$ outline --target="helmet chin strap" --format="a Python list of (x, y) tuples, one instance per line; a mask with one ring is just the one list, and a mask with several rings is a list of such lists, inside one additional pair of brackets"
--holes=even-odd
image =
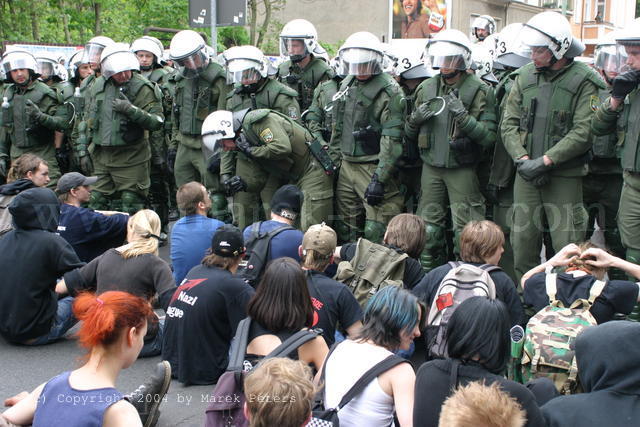
[(141, 65), (140, 68), (143, 71), (148, 71), (152, 70), (153, 66), (152, 65), (144, 66)]
[(451, 79), (456, 77), (461, 71), (456, 69), (454, 72), (446, 74), (440, 73), (441, 77), (446, 80), (447, 79)]

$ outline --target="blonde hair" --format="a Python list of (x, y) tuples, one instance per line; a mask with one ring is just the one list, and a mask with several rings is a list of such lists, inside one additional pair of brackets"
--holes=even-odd
[[(579, 257), (574, 257), (574, 259), (568, 264), (567, 268), (573, 268), (580, 269), (587, 272), (592, 275), (598, 279), (602, 280), (607, 272), (607, 268), (597, 267), (592, 266), (587, 263), (588, 260), (594, 260), (594, 258), (588, 258), (584, 259)], [(598, 248), (600, 247), (589, 241), (583, 242), (577, 244), (581, 254), (582, 253), (591, 248)]]
[(333, 254), (324, 255), (312, 249), (303, 249), (302, 256), (301, 255), (302, 266), (308, 269), (313, 270), (320, 271), (324, 271), (328, 264)]
[(244, 382), (244, 389), (251, 427), (298, 427), (304, 424), (311, 413), (313, 401), (316, 390), (312, 380), (312, 374), (310, 369), (304, 362), (283, 358), (270, 358), (261, 363), (252, 371), (248, 374)]
[(505, 240), (503, 231), (498, 225), (491, 221), (485, 220), (481, 221), (472, 221), (466, 224), (461, 233), (460, 238), (460, 258), (465, 262), (485, 263), (488, 258), (495, 254), (498, 249), (504, 245)]
[(389, 221), (384, 238), (385, 243), (396, 247), (400, 249), (411, 257), (417, 259), (419, 258), (425, 246), (426, 242), (425, 222), (421, 217), (412, 214), (404, 213), (395, 216)]
[(38, 156), (30, 153), (27, 153), (22, 155), (12, 162), (11, 168), (9, 170), (7, 176), (7, 183), (10, 183), (19, 179), (27, 177), (28, 172), (35, 173), (41, 164), (45, 166), (49, 166), (47, 162)]
[(158, 256), (159, 238), (161, 227), (159, 216), (152, 210), (145, 209), (139, 211), (129, 218), (127, 226), (129, 239), (132, 235), (138, 238), (117, 249), (120, 253), (122, 257), (126, 259), (145, 254), (153, 254)]
[(479, 382), (472, 382), (465, 386), (460, 386), (444, 403), (441, 409), (439, 421), (439, 427), (521, 427), (525, 425), (526, 419), (526, 414), (516, 399), (500, 389), (496, 382), (488, 386)]

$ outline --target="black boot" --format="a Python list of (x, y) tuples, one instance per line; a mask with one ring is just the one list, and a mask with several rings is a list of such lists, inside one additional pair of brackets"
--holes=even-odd
[(154, 372), (148, 380), (131, 393), (124, 397), (135, 407), (138, 412), (144, 427), (152, 427), (156, 425), (160, 414), (159, 408), (160, 404), (164, 399), (171, 382), (171, 367), (168, 361), (162, 361), (156, 365)]

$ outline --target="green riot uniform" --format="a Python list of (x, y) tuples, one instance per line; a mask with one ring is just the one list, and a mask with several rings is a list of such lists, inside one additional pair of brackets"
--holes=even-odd
[[(89, 102), (86, 107), (84, 117), (87, 135), (90, 144), (89, 149), (94, 165), (94, 172), (98, 179), (93, 189), (90, 204), (93, 209), (102, 209), (121, 210), (132, 214), (143, 208), (150, 187), (149, 164), (151, 153), (146, 131), (154, 131), (162, 128), (164, 120), (162, 110), (161, 92), (155, 85), (134, 71), (130, 80), (122, 86), (116, 86), (112, 79), (106, 80), (102, 76), (96, 79), (89, 92)], [(127, 115), (115, 111), (112, 104), (115, 99), (124, 99), (125, 96), (133, 106), (133, 112)]]
[[(7, 84), (2, 96), (8, 100), (8, 108), (2, 108), (2, 123), (3, 131), (0, 135), (0, 157), (9, 158), (13, 161), (25, 153), (35, 154), (47, 162), (49, 167), (50, 187), (55, 187), (60, 174), (55, 155), (54, 138), (54, 131), (65, 131), (69, 124), (68, 110), (62, 106), (62, 99), (56, 91), (39, 80), (35, 80), (26, 86), (21, 86), (14, 84)], [(26, 114), (26, 100), (32, 101), (43, 114), (38, 120), (31, 118)]]
[(304, 194), (304, 200), (301, 213), (301, 224), (303, 232), (311, 225), (329, 221), (333, 211), (333, 188), (332, 177), (326, 173), (318, 160), (312, 155), (308, 145), (314, 140), (310, 132), (297, 122), (280, 113), (266, 109), (252, 110), (244, 118), (242, 128), (245, 136), (252, 146), (251, 155), (255, 164), (271, 174), (280, 178), (282, 182), (297, 185)]
[(334, 74), (330, 66), (323, 59), (312, 56), (310, 62), (302, 69), (298, 63), (288, 60), (279, 65), (278, 70), (277, 79), (282, 83), (297, 91), (298, 95), (298, 102), (302, 111), (308, 110), (312, 102), (315, 88), (322, 82), (331, 79)]
[[(239, 192), (233, 196), (233, 212), (234, 220), (238, 225), (242, 229), (264, 217), (268, 218), (270, 210), (269, 202), (273, 194), (284, 183), (281, 178), (259, 167), (241, 153), (229, 152), (224, 152), (222, 156), (220, 175), (240, 175), (247, 184), (247, 191)], [(273, 79), (265, 78), (259, 83), (256, 91), (252, 93), (245, 92), (243, 85), (236, 85), (233, 91), (228, 94), (226, 102), (226, 109), (230, 111), (238, 111), (246, 108), (257, 109), (269, 109), (285, 115), (294, 120), (298, 120), (300, 116), (300, 109), (297, 100), (297, 92)]]
[(218, 176), (208, 171), (202, 148), (201, 126), (204, 120), (211, 112), (225, 108), (226, 98), (229, 88), (226, 82), (226, 77), (224, 69), (214, 61), (210, 61), (205, 70), (194, 78), (185, 78), (179, 74), (175, 74), (175, 91), (172, 112), (172, 131), (171, 148), (177, 148), (174, 170), (175, 180), (178, 187), (188, 182), (195, 181), (201, 182), (210, 191), (213, 204), (211, 210), (213, 216), (222, 220), (229, 220), (229, 215), (226, 200), (220, 188)]
[[(361, 81), (352, 76), (345, 77), (339, 90), (343, 95), (334, 102), (336, 120), (331, 145), (340, 146), (342, 161), (337, 187), (337, 203), (338, 221), (334, 222), (339, 239), (343, 242), (355, 241), (361, 235), (374, 242), (381, 242), (388, 222), (394, 216), (401, 212), (402, 198), (395, 173), (395, 165), (402, 152), (402, 126), (404, 118), (404, 104), (400, 87), (388, 74), (383, 73), (372, 76), (367, 81)], [(375, 206), (369, 205), (364, 196), (374, 174), (383, 185), (384, 197), (381, 203)]]
[[(149, 203), (152, 209), (159, 215), (162, 226), (162, 231), (166, 234), (169, 220), (169, 211), (170, 175), (167, 169), (166, 161), (167, 153), (167, 131), (170, 136), (171, 130), (171, 120), (166, 120), (162, 128), (156, 131), (150, 132), (149, 137), (151, 152), (150, 175)], [(152, 83), (156, 84), (162, 93), (162, 100), (163, 114), (165, 118), (171, 116), (172, 100), (171, 94), (167, 85), (170, 75), (169, 71), (164, 67), (160, 67), (144, 72), (140, 73)]]
[(615, 132), (617, 137), (616, 144), (623, 172), (623, 185), (620, 197), (617, 222), (622, 243), (626, 251), (626, 258), (630, 261), (640, 265), (640, 155), (640, 120), (640, 89), (636, 88), (624, 99), (624, 103), (616, 110), (611, 109), (609, 98), (597, 109), (592, 122), (592, 130), (594, 135), (605, 138)]
[(573, 61), (559, 70), (537, 71), (533, 63), (528, 64), (515, 71), (515, 82), (508, 96), (501, 126), (503, 144), (514, 162), (526, 155), (533, 160), (546, 155), (554, 164), (546, 173), (549, 182), (536, 185), (516, 174), (514, 186), (514, 203), (511, 242), (513, 246), (515, 267), (518, 279), (527, 271), (539, 264), (542, 244), (543, 218), (545, 214), (549, 225), (553, 248), (556, 252), (567, 244), (582, 241), (585, 236), (587, 218), (582, 199), (582, 178), (586, 171), (586, 154), (591, 146), (590, 125), (592, 116), (591, 101), (603, 84), (598, 75), (582, 62)]
[[(308, 109), (308, 113), (302, 118), (305, 124), (315, 138), (322, 141), (323, 145), (327, 145), (331, 140), (332, 131), (335, 124), (335, 110), (333, 104), (333, 97), (338, 91), (341, 79), (336, 77), (320, 83), (315, 89), (312, 102)], [(329, 153), (334, 163), (339, 166), (340, 164), (340, 146), (329, 145)]]
[[(419, 198), (421, 185), (420, 181), (422, 170), (422, 163), (416, 140), (409, 140), (405, 135), (403, 141), (403, 152), (397, 164), (399, 175), (400, 189), (404, 199), (404, 206), (407, 212), (413, 213), (417, 212), (417, 205)], [(408, 87), (401, 85), (404, 93), (406, 108), (405, 119), (411, 116), (415, 102), (415, 95), (417, 90), (417, 86), (412, 90)]]
[(74, 95), (71, 101), (76, 113), (76, 118), (74, 121), (69, 141), (73, 155), (72, 158), (72, 168), (86, 175), (93, 175), (93, 170), (92, 161), (86, 162), (83, 169), (82, 165), (82, 160), (90, 157), (88, 150), (89, 143), (87, 139), (86, 122), (84, 119), (84, 115), (87, 104), (90, 102), (90, 90), (97, 78), (93, 73), (84, 79), (80, 84), (79, 88), (80, 94), (79, 98)]
[[(423, 164), (421, 183), (421, 195), (418, 207), (418, 214), (426, 221), (427, 243), (421, 257), (421, 261), (426, 270), (430, 270), (446, 262), (446, 251), (445, 230), (447, 211), (447, 199), (449, 200), (454, 233), (454, 246), (457, 250), (459, 234), (467, 223), (472, 220), (483, 220), (485, 215), (485, 200), (481, 192), (478, 177), (475, 168), (485, 149), (489, 149), (495, 141), (495, 123), (486, 110), (486, 99), (489, 88), (476, 76), (461, 72), (459, 81), (452, 85), (447, 85), (439, 75), (422, 82), (416, 91), (415, 108), (438, 96), (444, 96), (455, 90), (468, 113), (459, 120), (455, 120), (446, 103), (443, 112), (432, 117), (417, 129), (408, 122), (405, 128), (408, 141), (417, 140), (418, 146)], [(464, 151), (453, 149), (450, 142), (466, 138), (467, 146)]]

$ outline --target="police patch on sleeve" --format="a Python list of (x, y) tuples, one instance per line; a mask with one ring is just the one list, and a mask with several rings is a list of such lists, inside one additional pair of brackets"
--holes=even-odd
[(273, 139), (273, 134), (270, 128), (265, 128), (260, 134), (260, 138), (266, 143), (268, 143), (272, 141)]
[(590, 108), (595, 112), (597, 111), (600, 105), (600, 100), (598, 96), (594, 95), (593, 94), (590, 98)]
[(291, 106), (289, 107), (288, 108), (288, 116), (293, 119), (296, 120), (298, 119), (298, 113), (296, 108), (292, 106)]

